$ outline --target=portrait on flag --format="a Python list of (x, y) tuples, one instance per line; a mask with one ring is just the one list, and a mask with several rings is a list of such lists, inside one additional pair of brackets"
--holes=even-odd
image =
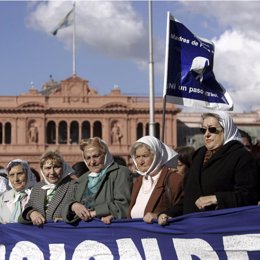
[(221, 84), (216, 79), (213, 71), (214, 55), (214, 46), (213, 42), (195, 35), (180, 22), (175, 19), (169, 12), (168, 14), (166, 44), (165, 67), (164, 94), (167, 102), (183, 105), (185, 106), (200, 107), (219, 110), (233, 110), (233, 105), (232, 100)]

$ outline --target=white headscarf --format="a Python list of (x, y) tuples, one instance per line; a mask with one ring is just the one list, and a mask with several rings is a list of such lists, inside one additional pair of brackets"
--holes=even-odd
[[(171, 168), (176, 168), (178, 159), (178, 153), (155, 137), (153, 136), (145, 136), (136, 141), (136, 142), (132, 147), (130, 153), (130, 154), (139, 174), (144, 175), (142, 176), (149, 175), (153, 176), (152, 175), (159, 172), (163, 166)], [(135, 152), (136, 144), (138, 143), (143, 143), (149, 146), (154, 152), (154, 158), (152, 163), (148, 170), (145, 172), (140, 172), (137, 167), (137, 164), (135, 158)]]
[[(16, 159), (9, 162), (6, 167), (6, 170), (9, 176), (9, 173), (12, 167), (16, 164), (21, 164), (25, 170), (25, 172), (27, 176), (27, 181), (25, 189), (27, 189), (33, 187), (37, 181), (35, 176), (31, 170), (31, 169), (27, 161), (19, 159)], [(13, 190), (13, 187), (10, 181), (9, 180), (9, 185)]]
[(233, 140), (237, 140), (241, 142), (242, 142), (242, 139), (238, 129), (230, 115), (227, 112), (223, 111), (215, 111), (213, 112), (209, 112), (209, 113), (217, 115), (220, 118), (219, 123), (222, 127), (224, 130), (224, 144), (225, 144)]

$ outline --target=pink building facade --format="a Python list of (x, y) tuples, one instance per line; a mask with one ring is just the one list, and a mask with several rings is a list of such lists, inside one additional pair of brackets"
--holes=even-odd
[[(39, 157), (48, 149), (58, 149), (70, 165), (83, 159), (79, 147), (80, 140), (91, 137), (98, 136), (107, 142), (113, 155), (120, 155), (129, 163), (129, 151), (132, 144), (141, 137), (149, 134), (149, 97), (130, 96), (123, 95), (119, 88), (114, 88), (108, 95), (100, 96), (96, 90), (90, 87), (87, 80), (74, 76), (58, 83), (51, 80), (44, 85), (41, 92), (32, 87), (27, 93), (16, 96), (0, 96), (0, 165), (5, 166), (10, 160), (18, 158), (27, 160), (33, 168), (39, 170)], [(165, 121), (164, 142), (171, 146), (191, 145), (197, 148), (203, 144), (202, 136), (199, 130), (201, 121), (201, 113), (193, 112), (183, 112), (173, 104), (167, 103), (165, 114)], [(249, 113), (232, 113), (233, 118), (238, 127), (248, 132), (252, 137), (254, 142), (260, 139), (260, 110)], [(162, 133), (163, 109), (163, 97), (155, 97), (154, 109), (155, 125), (155, 136), (161, 139)]]
[[(98, 136), (104, 139), (108, 144), (112, 154), (123, 156), (127, 162), (130, 148), (133, 143), (139, 138), (149, 133), (149, 97), (129, 96), (122, 95), (120, 89), (114, 88), (107, 96), (101, 96), (93, 89), (88, 85), (88, 81), (76, 76), (62, 81), (59, 83), (51, 80), (44, 85), (42, 91), (38, 91), (33, 87), (27, 93), (17, 96), (4, 96), (0, 97), (0, 165), (5, 166), (11, 159), (20, 158), (28, 161), (33, 168), (39, 170), (39, 157), (48, 149), (58, 149), (64, 157), (71, 165), (83, 159), (79, 147), (79, 143), (81, 139)], [(166, 143), (173, 146), (177, 146), (177, 131), (176, 114), (181, 111), (172, 104), (168, 104), (165, 115), (165, 128), (164, 139)], [(161, 131), (163, 108), (163, 99), (155, 97), (155, 134), (159, 139), (161, 135)]]

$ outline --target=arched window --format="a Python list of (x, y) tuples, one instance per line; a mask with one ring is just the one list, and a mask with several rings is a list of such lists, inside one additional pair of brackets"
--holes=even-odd
[[(155, 123), (154, 128), (154, 136), (159, 139), (160, 139), (160, 124), (159, 123)], [(149, 131), (150, 130), (149, 127), (149, 123), (147, 123), (146, 126), (146, 131), (145, 131), (147, 136), (148, 135), (150, 134)]]
[(5, 125), (5, 144), (11, 144), (11, 123), (7, 122)]
[(137, 125), (136, 132), (136, 138), (137, 140), (141, 138), (143, 135), (143, 124), (142, 123), (138, 123)]
[(159, 123), (155, 123), (155, 137), (159, 139), (160, 139), (160, 124)]
[(72, 121), (70, 125), (70, 140), (71, 144), (78, 144), (79, 142), (79, 127), (78, 122), (74, 121)]
[(56, 142), (56, 125), (54, 121), (49, 121), (47, 125), (47, 132), (46, 130), (47, 137), (46, 135), (47, 143), (50, 144), (55, 144)]
[(149, 123), (146, 123), (145, 134), (145, 135), (149, 135)]
[(102, 125), (100, 121), (96, 121), (95, 123), (94, 121), (93, 132), (94, 134), (93, 135), (94, 137), (98, 137), (102, 138)]
[(0, 123), (0, 144), (4, 143), (3, 142), (3, 127), (1, 121)]
[(65, 121), (61, 121), (59, 124), (58, 132), (58, 136), (59, 144), (67, 144), (68, 136), (67, 123)]
[(82, 139), (86, 139), (90, 138), (90, 123), (88, 121), (84, 121), (82, 124), (81, 131)]

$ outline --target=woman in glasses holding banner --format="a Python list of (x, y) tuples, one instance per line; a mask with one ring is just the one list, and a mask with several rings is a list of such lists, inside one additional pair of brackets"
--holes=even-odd
[(238, 207), (252, 205), (256, 205), (259, 198), (259, 176), (256, 162), (250, 152), (245, 149), (238, 129), (230, 116), (227, 112), (217, 111), (202, 114), (202, 126), (201, 130), (204, 140), (204, 146), (198, 149), (193, 156), (191, 167), (187, 173), (184, 180), (184, 195), (180, 203), (164, 214), (160, 214), (158, 222), (163, 225), (167, 223), (168, 216), (172, 217), (184, 214), (203, 211)]

